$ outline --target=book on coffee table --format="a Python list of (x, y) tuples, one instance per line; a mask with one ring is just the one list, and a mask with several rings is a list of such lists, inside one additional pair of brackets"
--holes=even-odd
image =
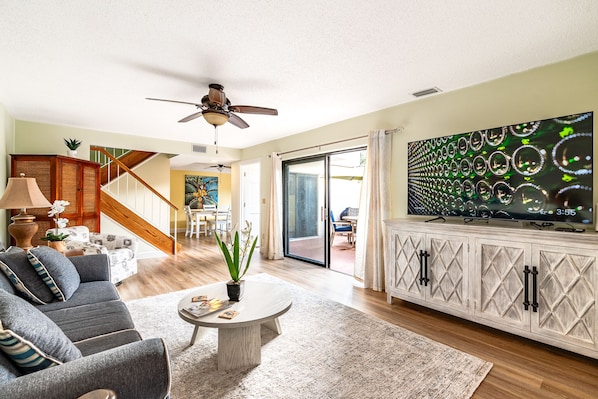
[(202, 301), (196, 302), (189, 306), (183, 308), (184, 311), (195, 317), (201, 317), (212, 313), (221, 310), (228, 308), (234, 304), (227, 300), (222, 300), (215, 298), (207, 299)]

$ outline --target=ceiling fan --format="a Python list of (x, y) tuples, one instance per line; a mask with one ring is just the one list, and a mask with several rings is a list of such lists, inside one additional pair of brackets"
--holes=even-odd
[(221, 173), (223, 169), (231, 169), (231, 167), (226, 165), (220, 164), (216, 164), (218, 165), (212, 165), (207, 168), (215, 168)]
[(206, 121), (216, 127), (229, 122), (235, 126), (243, 129), (249, 127), (248, 123), (234, 113), (258, 114), (267, 115), (278, 115), (278, 110), (270, 108), (242, 105), (232, 105), (223, 90), (223, 86), (217, 83), (213, 83), (209, 85), (209, 90), (208, 94), (203, 96), (200, 103), (195, 103), (182, 101), (153, 98), (145, 98), (149, 100), (171, 102), (193, 105), (200, 110), (178, 121), (179, 122), (187, 122), (203, 116)]

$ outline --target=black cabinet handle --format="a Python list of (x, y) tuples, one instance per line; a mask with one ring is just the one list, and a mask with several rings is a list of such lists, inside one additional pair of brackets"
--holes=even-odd
[(523, 273), (524, 273), (524, 301), (523, 303), (525, 311), (529, 309), (530, 302), (529, 299), (529, 275), (531, 271), (527, 265), (525, 265)]
[(537, 312), (539, 305), (537, 301), (537, 278), (538, 272), (537, 267), (533, 266), (531, 271), (532, 277), (532, 306), (533, 312)]
[(424, 277), (423, 282), (424, 280), (424, 285), (427, 286), (429, 281), (430, 281), (428, 277), (428, 257), (431, 255), (426, 251), (425, 250), (423, 254), (424, 258)]
[(420, 250), (419, 258), (420, 266), (420, 276), (419, 281), (420, 285), (423, 285), (424, 277), (423, 269), (424, 255), (424, 251), (422, 250)]

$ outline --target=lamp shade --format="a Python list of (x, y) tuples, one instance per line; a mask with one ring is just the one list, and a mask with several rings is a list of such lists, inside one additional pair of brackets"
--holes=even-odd
[(225, 112), (221, 111), (213, 110), (207, 110), (203, 112), (204, 119), (210, 124), (215, 126), (219, 126), (224, 124), (228, 121), (229, 117), (228, 116)]
[(15, 209), (38, 208), (51, 207), (51, 203), (47, 200), (39, 188), (34, 178), (22, 177), (13, 177), (9, 178), (8, 184), (2, 198), (0, 198), (0, 209)]

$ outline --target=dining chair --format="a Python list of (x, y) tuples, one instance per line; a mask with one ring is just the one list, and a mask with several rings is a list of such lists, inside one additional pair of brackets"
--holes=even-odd
[(335, 235), (338, 233), (344, 235), (346, 235), (348, 240), (352, 245), (354, 238), (354, 226), (352, 223), (344, 221), (335, 221), (334, 215), (332, 211), (329, 212), (330, 222), (330, 244), (331, 246), (334, 242)]
[(203, 232), (206, 237), (208, 233), (207, 228), (207, 224), (208, 224), (206, 220), (198, 220), (196, 215), (192, 213), (190, 206), (186, 205), (184, 209), (186, 217), (186, 226), (185, 237), (189, 237), (192, 238), (194, 233), (198, 239), (202, 227), (203, 225)]
[(220, 237), (222, 237), (223, 233), (229, 233), (231, 229), (231, 212), (229, 207), (226, 211), (218, 211), (215, 216), (213, 223), (213, 228), (215, 232), (220, 234)]

